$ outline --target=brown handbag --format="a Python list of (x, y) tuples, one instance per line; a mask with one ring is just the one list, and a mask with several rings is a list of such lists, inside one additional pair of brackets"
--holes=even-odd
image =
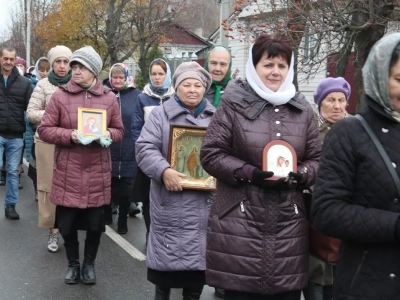
[[(338, 259), (338, 255), (341, 241), (335, 238), (327, 236), (317, 231), (314, 227), (311, 220), (309, 223), (309, 254), (323, 261), (331, 264), (335, 264)], [(304, 191), (303, 194), (304, 201), (306, 205), (308, 212), (310, 212), (312, 195), (310, 191)]]

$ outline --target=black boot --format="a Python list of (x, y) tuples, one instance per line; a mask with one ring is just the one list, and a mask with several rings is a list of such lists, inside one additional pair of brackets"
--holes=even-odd
[(136, 216), (137, 214), (141, 213), (141, 212), (140, 208), (139, 208), (137, 203), (133, 202), (131, 202), (130, 205), (129, 212), (129, 216), (132, 217)]
[(128, 231), (127, 221), (130, 204), (131, 203), (127, 202), (119, 205), (118, 224), (117, 232), (120, 234), (126, 234)]
[(85, 242), (84, 257), (84, 259), (81, 272), (82, 282), (85, 284), (95, 284), (96, 282), (96, 276), (94, 266), (94, 261), (95, 261), (99, 245), (100, 244), (96, 244)]
[(157, 286), (156, 287), (155, 296), (154, 300), (169, 300), (170, 298), (170, 288), (164, 288)]
[(80, 273), (79, 252), (79, 243), (70, 245), (65, 244), (64, 247), (65, 247), (68, 261), (68, 268), (67, 273), (65, 277), (65, 283), (68, 284), (76, 284), (79, 282), (80, 278)]
[(5, 217), (8, 219), (14, 220), (18, 220), (20, 217), (18, 213), (17, 213), (15, 209), (15, 205), (7, 205), (5, 209)]
[(183, 299), (184, 300), (199, 300), (201, 296), (202, 290), (203, 289), (202, 287), (199, 289), (188, 289), (184, 288), (182, 293)]
[(111, 205), (108, 205), (104, 206), (104, 219), (105, 225), (112, 225), (113, 222), (112, 211)]

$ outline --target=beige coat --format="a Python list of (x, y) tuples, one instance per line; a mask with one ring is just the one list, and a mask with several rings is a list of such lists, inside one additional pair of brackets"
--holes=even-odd
[[(35, 143), (37, 178), (38, 197), (39, 215), (39, 227), (48, 228), (53, 228), (55, 221), (55, 206), (50, 201), (50, 195), (53, 173), (54, 151), (54, 145), (46, 143), (40, 139), (38, 133), (35, 134)], [(39, 125), (52, 95), (58, 88), (58, 87), (50, 83), (46, 77), (38, 82), (33, 92), (27, 108), (27, 119), (34, 124)]]

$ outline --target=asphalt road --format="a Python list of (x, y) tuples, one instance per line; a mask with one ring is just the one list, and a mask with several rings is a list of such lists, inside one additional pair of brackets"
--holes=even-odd
[[(16, 208), (21, 217), (18, 221), (7, 220), (2, 212), (0, 216), (0, 300), (17, 300), (21, 299), (36, 300), (74, 300), (78, 299), (115, 300), (152, 300), (154, 296), (154, 286), (146, 280), (146, 267), (145, 262), (135, 258), (131, 255), (141, 258), (145, 253), (145, 226), (141, 215), (135, 218), (129, 218), (129, 231), (127, 235), (123, 235), (123, 239), (111, 229), (116, 230), (116, 216), (114, 215), (114, 224), (108, 228), (107, 233), (103, 235), (96, 262), (97, 284), (92, 286), (87, 286), (81, 283), (76, 285), (67, 285), (63, 282), (67, 264), (65, 252), (61, 238), (59, 253), (47, 253), (47, 242), (48, 230), (37, 227), (37, 203), (34, 199), (34, 192), (32, 182), (27, 176), (27, 167), (21, 177), (23, 188), (20, 192), (19, 201)], [(201, 300), (216, 300), (213, 289), (205, 287), (202, 294)], [(173, 290), (171, 300), (182, 299), (181, 290)], [(5, 186), (0, 186), (0, 199), (4, 202), (5, 192)], [(84, 236), (80, 234), (81, 250), (81, 258), (83, 255), (83, 246)], [(112, 238), (120, 242), (118, 244)]]

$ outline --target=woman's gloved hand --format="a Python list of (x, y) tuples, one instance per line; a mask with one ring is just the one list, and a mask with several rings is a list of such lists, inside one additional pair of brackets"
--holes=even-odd
[(257, 168), (255, 168), (252, 173), (252, 177), (251, 182), (252, 182), (256, 185), (263, 187), (267, 181), (266, 179), (271, 177), (275, 174), (273, 172), (267, 171), (262, 171), (261, 169)]

